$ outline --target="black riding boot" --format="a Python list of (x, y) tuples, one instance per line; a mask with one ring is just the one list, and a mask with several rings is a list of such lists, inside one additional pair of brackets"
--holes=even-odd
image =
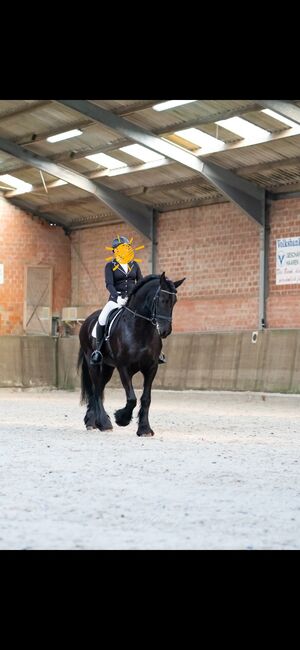
[(99, 322), (97, 322), (96, 333), (96, 348), (91, 355), (90, 361), (90, 365), (97, 365), (101, 363), (103, 356), (100, 350), (104, 339), (105, 328), (105, 324), (103, 327)]
[(163, 352), (161, 351), (158, 361), (158, 364), (166, 363), (166, 358)]

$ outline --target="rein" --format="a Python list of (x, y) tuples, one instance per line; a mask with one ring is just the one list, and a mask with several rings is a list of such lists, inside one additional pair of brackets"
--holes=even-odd
[(172, 317), (169, 317), (162, 315), (156, 313), (157, 302), (160, 292), (164, 292), (172, 295), (176, 295), (175, 292), (171, 292), (158, 287), (154, 296), (152, 303), (152, 309), (151, 318), (145, 316), (137, 312), (132, 310), (128, 307), (124, 306), (124, 308), (135, 316), (142, 318), (152, 323), (157, 329), (159, 334), (159, 325), (156, 318), (160, 318), (167, 321), (172, 322)]

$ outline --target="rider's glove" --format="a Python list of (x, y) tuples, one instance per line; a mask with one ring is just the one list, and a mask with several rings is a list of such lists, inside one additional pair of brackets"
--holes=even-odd
[(117, 300), (117, 304), (120, 306), (124, 306), (126, 304), (127, 300), (127, 298), (123, 298), (120, 296), (118, 296)]

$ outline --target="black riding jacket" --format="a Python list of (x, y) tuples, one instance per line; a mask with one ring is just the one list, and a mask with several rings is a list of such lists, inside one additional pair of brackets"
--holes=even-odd
[(114, 266), (118, 263), (114, 260), (107, 263), (105, 269), (105, 280), (106, 286), (110, 294), (109, 299), (116, 302), (119, 295), (123, 298), (128, 296), (128, 295), (136, 283), (143, 278), (141, 270), (137, 262), (133, 261), (128, 264), (128, 272), (126, 273), (121, 265), (115, 270), (113, 271)]

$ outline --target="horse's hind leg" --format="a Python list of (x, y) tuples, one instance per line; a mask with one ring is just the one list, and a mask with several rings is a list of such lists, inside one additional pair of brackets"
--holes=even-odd
[(127, 397), (126, 406), (122, 409), (120, 409), (115, 412), (115, 419), (116, 423), (120, 426), (127, 426), (130, 422), (132, 418), (132, 412), (136, 405), (137, 401), (132, 384), (132, 376), (125, 367), (119, 368), (119, 372), (122, 383), (126, 393), (126, 399)]
[(148, 417), (151, 400), (151, 392), (152, 384), (156, 374), (158, 366), (156, 363), (155, 365), (146, 370), (142, 371), (144, 376), (144, 383), (143, 392), (141, 398), (141, 405), (138, 416), (139, 420), (137, 435), (140, 436), (153, 436), (154, 432), (150, 426)]
[(96, 425), (95, 421), (96, 419), (96, 415), (94, 393), (94, 389), (92, 379), (89, 370), (89, 356), (85, 353), (83, 357), (82, 363), (81, 382), (81, 401), (87, 403), (87, 408), (86, 413), (84, 417), (84, 423), (87, 430), (95, 429)]
[(110, 379), (115, 368), (108, 366), (102, 362), (101, 366), (90, 367), (90, 373), (93, 385), (94, 393), (93, 402), (94, 400), (95, 418), (95, 426), (102, 431), (109, 430), (113, 428), (110, 418), (106, 412), (103, 405), (104, 393), (104, 389), (106, 384)]
[(84, 422), (87, 430), (97, 429), (96, 428), (96, 416), (95, 409), (94, 396), (91, 396), (88, 401), (88, 403), (86, 413), (84, 417)]
[(101, 383), (100, 386), (100, 397), (102, 401), (103, 403), (104, 401), (104, 390), (106, 385), (110, 380), (115, 369), (115, 367), (106, 365), (104, 362), (102, 365)]

